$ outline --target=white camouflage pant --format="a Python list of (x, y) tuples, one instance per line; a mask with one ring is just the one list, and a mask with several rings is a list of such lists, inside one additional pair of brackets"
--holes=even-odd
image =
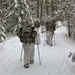
[(29, 61), (34, 59), (34, 44), (32, 43), (30, 44), (23, 44), (24, 52), (24, 64), (29, 63), (31, 62)]
[(41, 26), (41, 32), (45, 32), (46, 31), (45, 26)]
[(51, 46), (52, 43), (53, 45), (53, 32), (47, 31), (46, 34), (46, 42)]

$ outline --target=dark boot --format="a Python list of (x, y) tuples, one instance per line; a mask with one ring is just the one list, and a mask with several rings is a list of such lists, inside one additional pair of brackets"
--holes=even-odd
[(53, 46), (53, 44), (49, 45), (52, 46)]
[(49, 44), (46, 39), (46, 42), (49, 46)]
[(33, 64), (34, 62), (34, 60), (30, 60), (30, 64)]
[(24, 66), (24, 68), (29, 68), (29, 63), (26, 63)]

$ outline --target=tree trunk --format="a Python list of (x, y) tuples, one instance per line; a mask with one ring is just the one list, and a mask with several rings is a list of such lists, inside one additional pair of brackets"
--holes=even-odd
[(51, 12), (53, 18), (54, 16), (54, 5), (53, 0), (51, 0)]
[(43, 5), (43, 0), (41, 0), (41, 6), (40, 17), (40, 23), (42, 20), (42, 13), (43, 7), (42, 9)]
[(39, 18), (39, 0), (37, 0), (37, 18)]
[(71, 37), (70, 28), (70, 24), (68, 19), (68, 33), (69, 37)]
[(45, 0), (46, 8), (46, 12), (48, 16), (48, 0)]

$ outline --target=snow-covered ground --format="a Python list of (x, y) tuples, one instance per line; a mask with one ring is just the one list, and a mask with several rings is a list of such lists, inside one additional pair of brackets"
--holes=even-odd
[(35, 63), (32, 65), (30, 65), (30, 68), (26, 69), (23, 67), (23, 61), (20, 61), (21, 50), (22, 48), (21, 44), (18, 38), (19, 37), (14, 37), (9, 40), (5, 42), (0, 44), (0, 75), (10, 75), (14, 74), (15, 75), (57, 75), (55, 74), (59, 75), (57, 74), (62, 75), (73, 75), (73, 74), (75, 75), (75, 63), (73, 63), (71, 62), (71, 58), (68, 58), (69, 52), (75, 52), (75, 43), (65, 35), (66, 28), (62, 26), (63, 27), (57, 28), (57, 30), (55, 32), (55, 39), (56, 45), (55, 45), (51, 47), (46, 44), (44, 45), (46, 46), (43, 45), (44, 41), (44, 36), (45, 35), (41, 34), (41, 43), (39, 47), (40, 47), (41, 63), (43, 64), (39, 65), (39, 60), (37, 47), (35, 44)]

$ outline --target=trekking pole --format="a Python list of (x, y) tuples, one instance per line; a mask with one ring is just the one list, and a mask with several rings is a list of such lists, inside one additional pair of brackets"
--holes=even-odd
[(41, 61), (40, 54), (39, 48), (38, 37), (37, 38), (37, 46), (38, 50), (39, 62), (40, 66), (41, 65)]
[(20, 61), (22, 61), (22, 57), (23, 51), (23, 43), (22, 45), (21, 53), (20, 57)]
[(44, 33), (44, 47), (45, 45), (45, 31)]
[(55, 32), (54, 35), (54, 45), (56, 45), (55, 36)]
[[(44, 45), (45, 47), (45, 43), (46, 39), (45, 41), (46, 34), (46, 30), (44, 25)], [(45, 23), (44, 24), (45, 26)]]

